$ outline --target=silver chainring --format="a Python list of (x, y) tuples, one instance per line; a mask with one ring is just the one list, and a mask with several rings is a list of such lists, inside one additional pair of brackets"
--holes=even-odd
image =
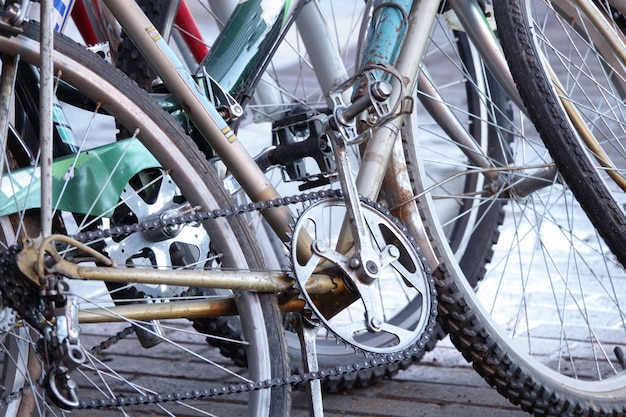
[[(360, 276), (351, 256), (339, 253), (334, 250), (347, 210), (343, 199), (332, 198), (318, 201), (304, 210), (294, 227), (291, 249), (293, 272), (303, 298), (314, 319), (320, 320), (327, 330), (346, 343), (365, 352), (376, 353), (397, 353), (419, 342), (424, 334), (432, 330), (432, 316), (436, 309), (436, 295), (433, 278), (413, 240), (402, 225), (386, 211), (362, 202), (362, 211), (369, 235), (365, 237), (371, 240), (373, 247), (380, 253), (382, 269), (375, 280), (365, 280)], [(305, 289), (311, 274), (329, 269), (342, 270), (345, 284), (356, 296), (356, 300), (338, 314), (326, 312)], [(312, 239), (311, 253), (304, 255), (296, 250), (298, 238)]]
[[(107, 238), (104, 242), (108, 256), (119, 265), (142, 267), (174, 268), (181, 267), (199, 269), (212, 266), (210, 240), (201, 223), (189, 223), (139, 233), (135, 233), (115, 239)], [(150, 196), (138, 192), (129, 183), (124, 189), (120, 197), (124, 207), (125, 215), (137, 222), (143, 222), (178, 216), (191, 210), (190, 205), (182, 199), (179, 189), (169, 175), (163, 173), (161, 179), (150, 187), (152, 192)], [(180, 296), (188, 288), (173, 286), (159, 286), (143, 284), (134, 284), (135, 289), (146, 296), (154, 298), (164, 298)]]

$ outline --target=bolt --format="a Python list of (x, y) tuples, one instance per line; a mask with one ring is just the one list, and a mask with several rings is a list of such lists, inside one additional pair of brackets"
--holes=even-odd
[(387, 99), (391, 95), (392, 91), (391, 84), (385, 81), (378, 81), (371, 86), (371, 93), (374, 99), (378, 101), (383, 101)]
[(382, 322), (379, 319), (375, 318), (371, 318), (369, 322), (371, 330), (376, 331), (380, 331), (382, 326)]
[(77, 384), (74, 380), (70, 379), (70, 375), (66, 375), (66, 387), (70, 390), (74, 390), (77, 388)]
[(378, 265), (374, 262), (370, 260), (366, 262), (366, 268), (369, 273), (373, 274), (377, 274), (379, 270)]
[(322, 253), (326, 250), (326, 246), (323, 241), (317, 240), (315, 241), (314, 241), (312, 246), (314, 251), (318, 253)]
[(358, 269), (361, 265), (361, 261), (357, 258), (355, 257), (350, 260), (349, 265), (352, 269)]
[(400, 251), (396, 246), (392, 245), (390, 245), (387, 249), (390, 256), (397, 259), (400, 255)]
[(243, 109), (240, 105), (236, 104), (231, 106), (231, 112), (234, 118), (237, 118), (243, 115)]
[(379, 119), (377, 114), (373, 113), (369, 112), (371, 113), (368, 113), (366, 122), (371, 126), (375, 125), (378, 121)]
[(12, 4), (7, 7), (5, 14), (5, 19), (10, 22), (11, 22), (18, 17), (20, 10), (20, 5), (18, 4)]
[(320, 150), (325, 151), (328, 149), (329, 149), (329, 140), (330, 140), (327, 135), (322, 135), (319, 140), (319, 146)]

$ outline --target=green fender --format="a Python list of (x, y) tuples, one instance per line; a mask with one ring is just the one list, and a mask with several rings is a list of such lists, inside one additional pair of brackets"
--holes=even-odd
[[(118, 202), (122, 191), (132, 177), (141, 171), (150, 168), (157, 168), (161, 166), (139, 140), (131, 138), (58, 159), (53, 162), (52, 170), (53, 178), (53, 206), (58, 210), (95, 216), (109, 216)], [(38, 166), (19, 169), (3, 176), (0, 186), (0, 216), (16, 213), (26, 209), (39, 208), (41, 204), (40, 191), (40, 169)]]

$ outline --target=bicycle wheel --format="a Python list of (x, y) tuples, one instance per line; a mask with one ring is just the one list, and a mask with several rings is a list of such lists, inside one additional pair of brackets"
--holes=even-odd
[[(247, 116), (239, 125), (239, 139), (247, 143), (252, 152), (262, 152), (270, 146), (289, 146), (278, 139), (302, 135), (308, 129), (307, 120), (319, 114), (329, 111), (324, 96), (328, 91), (329, 86), (320, 87), (316, 75), (315, 63), (303, 48), (303, 36), (292, 29), (276, 53), (277, 59), (273, 60), (261, 80), (251, 80), (250, 85), (258, 85), (260, 92), (247, 107)], [(508, 127), (495, 127), (498, 111), (508, 113), (508, 100), (493, 82), (487, 79), (482, 64), (463, 33), (451, 31), (442, 16), (432, 37), (427, 60), (432, 65), (447, 65), (453, 70), (445, 77), (430, 77), (439, 86), (439, 93), (445, 97), (445, 106), (453, 111), (465, 130), (478, 142), (478, 148), (499, 164), (504, 164), (507, 142), (511, 140)], [(478, 282), (491, 255), (490, 247), (497, 238), (497, 228), (502, 219), (502, 203), (496, 200), (475, 210), (471, 210), (472, 216), (462, 216), (476, 201), (464, 197), (439, 200), (440, 210), (446, 214), (447, 231), (467, 272), (467, 276)], [(354, 71), (355, 51), (367, 31), (359, 28), (363, 22), (369, 21), (371, 11), (362, 2), (344, 3), (319, 2), (314, 5), (322, 10), (331, 35), (336, 38), (340, 54), (347, 69), (346, 74)], [(296, 160), (283, 160), (276, 163), (277, 168), (268, 172), (277, 188), (285, 195), (299, 193), (298, 187), (320, 189), (315, 181), (329, 174), (314, 175), (321, 170), (310, 157)], [(370, 384), (409, 365), (411, 361), (333, 378), (325, 384), (329, 390), (340, 390)], [(351, 350), (337, 344), (331, 333), (321, 331), (317, 346), (318, 360), (322, 368), (355, 362), (359, 358)], [(135, 78), (144, 79), (148, 73), (128, 40), (122, 42), (119, 55), (120, 65)], [(478, 174), (468, 174), (438, 189), (443, 193), (471, 193), (484, 187), (483, 177)], [(425, 112), (421, 112), (418, 135), (426, 135), (435, 142), (447, 133)], [(161, 20), (163, 10), (162, 1), (139, 1), (145, 11), (157, 21)], [(419, 310), (409, 304), (392, 312), (401, 321), (417, 320)], [(453, 145), (446, 147), (439, 146), (435, 152), (448, 152), (451, 161), (463, 160), (467, 157)], [(296, 335), (288, 334), (292, 362), (298, 363), (300, 356), (299, 343)], [(279, 242), (269, 250), (279, 252), (278, 260), (283, 261), (286, 248)], [(450, 169), (439, 169), (430, 173), (433, 178), (445, 177), (452, 173)], [(379, 197), (394, 206), (394, 192)], [(436, 101), (431, 92), (421, 92), (421, 99)], [(262, 223), (257, 220), (255, 230), (263, 232)], [(202, 7), (198, 6), (196, 17), (200, 19)], [(357, 148), (354, 159), (357, 166), (359, 161)], [(284, 262), (275, 268), (289, 267)], [(150, 80), (141, 82), (147, 86), (152, 84)], [(311, 174), (298, 176), (297, 172)]]
[[(181, 287), (89, 285), (68, 279), (67, 295), (76, 300), (80, 309), (99, 307), (109, 311), (114, 304), (144, 303), (148, 301), (175, 306), (180, 300), (210, 301), (215, 298), (234, 300), (244, 339), (231, 341), (245, 347), (247, 370), (224, 361), (203, 342), (214, 335), (196, 332), (191, 325), (202, 328), (204, 318), (150, 321), (149, 314), (141, 319), (118, 318), (121, 323), (81, 323), (79, 335), (85, 362), (78, 365), (70, 377), (78, 386), (79, 396), (75, 397), (71, 385), (50, 376), (56, 362), (41, 334), (42, 327), (31, 315), (40, 298), (12, 274), (7, 274), (2, 287), (2, 380), (3, 416), (64, 415), (55, 405), (73, 409), (79, 400), (100, 399), (112, 400), (115, 407), (99, 411), (99, 403), (85, 403), (96, 410), (73, 410), (76, 415), (129, 415), (133, 407), (117, 401), (121, 398), (173, 393), (199, 393), (211, 386), (247, 382), (285, 376), (289, 368), (281, 320), (274, 295), (243, 293), (221, 297), (219, 293)], [(188, 212), (231, 206), (231, 200), (202, 155), (176, 124), (148, 96), (120, 72), (66, 37), (55, 37), (55, 68), (61, 71), (57, 93), (65, 111), (71, 112), (75, 136), (80, 137), (79, 152), (54, 161), (55, 193), (54, 233), (70, 235), (134, 222), (141, 218), (152, 220)], [(262, 268), (260, 255), (253, 245), (249, 228), (238, 218), (193, 223), (153, 233), (130, 233), (86, 242), (95, 250), (131, 268), (215, 268), (248, 270)], [(33, 159), (20, 156), (36, 156), (24, 136), (29, 130), (11, 131), (2, 183), (2, 235), (3, 259), (11, 261), (11, 246), (39, 229), (38, 203), (35, 190), (40, 185)], [(234, 395), (233, 401), (196, 401), (174, 396), (171, 402), (142, 406), (142, 411), (157, 415), (233, 415), (234, 411), (252, 416), (287, 415), (289, 403), (288, 386)], [(33, 22), (23, 25), (23, 35), (0, 38), (0, 52), (5, 58), (20, 54), (20, 65), (37, 65), (39, 61), (38, 27)], [(162, 342), (148, 350), (138, 349), (134, 338), (123, 339), (133, 327), (145, 330)], [(93, 257), (83, 258), (81, 252), (58, 244), (59, 253), (78, 262), (93, 264)], [(116, 140), (116, 123), (136, 135), (124, 140)], [(121, 290), (135, 294), (133, 301), (115, 296)], [(71, 181), (83, 181), (79, 189)], [(13, 316), (11, 306), (20, 313)]]
[[(624, 50), (626, 45), (624, 16), (620, 10), (612, 7), (610, 1), (587, 1), (579, 4), (567, 1), (544, 1), (534, 4), (527, 2), (506, 2), (501, 5), (502, 35), (505, 39), (505, 51), (511, 63), (513, 72), (530, 114), (555, 160), (562, 175), (579, 199), (584, 209), (613, 253), (622, 263), (626, 262), (626, 217), (623, 206), (623, 196), (626, 189), (623, 135), (625, 127), (624, 104), (626, 77)], [(522, 53), (536, 58), (519, 60)]]
[[(547, 139), (544, 146), (539, 137), (525, 133), (523, 142), (511, 143), (516, 167), (532, 164), (549, 164), (553, 155), (560, 172), (543, 178), (544, 186), (523, 197), (509, 195), (506, 216), (511, 218), (511, 228), (505, 221), (493, 260), (477, 293), (468, 286), (450, 251), (436, 220), (437, 214), (426, 195), (420, 204), (443, 265), (437, 272), (441, 318), (450, 332), (452, 341), (479, 373), (505, 397), (535, 415), (552, 415), (567, 416), (624, 415), (623, 333), (623, 268), (590, 220), (584, 205), (603, 204), (590, 193), (579, 197), (580, 184), (598, 175), (598, 169), (584, 170), (585, 150), (580, 155), (580, 172), (573, 182), (561, 171), (562, 163)], [(554, 34), (580, 20), (576, 14), (566, 13), (567, 19), (554, 26), (546, 15), (530, 14), (537, 39), (523, 38), (526, 13), (511, 2), (496, 4), (498, 26), (504, 47), (510, 47), (513, 42), (504, 32), (516, 32), (518, 45), (530, 46), (551, 39), (561, 52), (556, 62), (566, 63), (568, 55), (583, 57), (587, 64), (566, 66), (573, 82), (561, 84), (567, 88), (577, 86), (586, 79), (580, 71), (590, 65), (596, 70), (590, 51), (567, 43), (577, 38), (574, 34), (556, 41)], [(540, 98), (527, 106), (557, 102), (551, 95), (554, 86), (550, 83), (542, 89), (531, 90), (529, 83), (519, 88), (522, 96)], [(540, 66), (531, 49), (524, 49), (516, 59), (510, 53), (507, 58)], [(567, 119), (562, 116), (559, 124), (553, 123), (554, 134), (566, 136)], [(523, 2), (529, 10), (544, 10), (545, 2)], [(555, 108), (544, 107), (542, 118), (549, 119), (557, 114)], [(527, 171), (511, 171), (512, 178), (527, 181)], [(560, 153), (581, 148), (573, 143), (561, 146)], [(537, 155), (534, 162), (524, 160), (532, 154)], [(563, 169), (575, 170), (577, 161)], [(604, 217), (612, 217), (613, 212), (605, 211)], [(585, 103), (581, 111), (592, 108)]]

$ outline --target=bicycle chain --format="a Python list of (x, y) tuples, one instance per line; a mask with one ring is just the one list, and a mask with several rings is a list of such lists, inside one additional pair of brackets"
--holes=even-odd
[[(92, 409), (153, 404), (173, 401), (198, 400), (223, 395), (250, 392), (262, 389), (270, 389), (286, 385), (293, 385), (305, 383), (320, 379), (356, 372), (370, 368), (388, 365), (410, 359), (423, 351), (432, 334), (435, 323), (436, 303), (430, 312), (429, 323), (426, 330), (417, 343), (401, 352), (385, 354), (376, 354), (362, 351), (365, 360), (346, 365), (341, 365), (317, 371), (283, 377), (222, 386), (205, 389), (170, 393), (81, 400), (77, 409)], [(343, 198), (342, 190), (322, 190), (258, 202), (254, 202), (228, 208), (197, 212), (174, 217), (122, 226), (115, 226), (109, 229), (88, 231), (74, 235), (73, 238), (82, 243), (86, 243), (105, 238), (116, 237), (163, 228), (257, 211), (282, 206), (329, 198)], [(25, 387), (0, 399), (0, 407), (28, 393), (30, 389)], [(400, 225), (399, 220), (395, 219), (381, 204), (364, 198), (363, 202), (377, 209)], [(92, 351), (100, 351), (119, 340), (112, 341), (93, 348)], [(420, 257), (425, 265), (425, 260), (420, 252)]]
[(190, 223), (197, 222), (246, 213), (277, 207), (310, 201), (333, 197), (342, 198), (343, 194), (341, 190), (323, 190), (319, 191), (283, 197), (272, 200), (266, 200), (258, 202), (253, 202), (223, 209), (218, 209), (207, 211), (200, 211), (173, 217), (162, 218), (152, 221), (146, 221), (129, 225), (115, 226), (109, 229), (88, 231), (76, 234), (72, 238), (82, 243), (90, 242), (95, 240), (113, 237), (118, 237), (134, 233), (143, 232)]
[(102, 342), (98, 345), (91, 348), (89, 352), (94, 355), (100, 355), (103, 351), (107, 349), (129, 336), (135, 332), (135, 328), (133, 326), (129, 326), (118, 332), (114, 335), (108, 338)]
[(164, 394), (155, 394), (86, 400), (81, 400), (78, 409), (90, 409), (154, 404), (173, 401), (198, 400), (223, 395), (251, 392), (262, 389), (269, 389), (287, 385), (295, 385), (329, 377), (341, 375), (379, 366), (387, 365), (409, 359), (421, 352), (425, 346), (420, 345), (405, 349), (402, 353), (388, 354), (376, 354), (374, 358), (348, 365), (342, 365), (300, 375), (296, 374), (282, 378), (275, 378), (262, 381), (236, 384), (230, 384), (219, 387), (215, 387), (208, 389), (179, 392)]

